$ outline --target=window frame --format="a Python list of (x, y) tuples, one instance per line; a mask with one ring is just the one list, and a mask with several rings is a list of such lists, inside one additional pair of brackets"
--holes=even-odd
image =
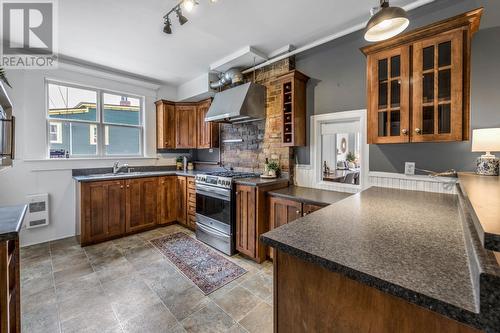
[[(337, 112), (312, 116), (310, 125), (311, 131), (310, 164), (311, 162), (311, 178), (306, 186), (323, 189), (354, 193), (364, 190), (370, 186), (368, 177), (369, 169), (369, 146), (367, 142), (366, 131), (367, 122), (366, 109)], [(359, 121), (360, 131), (359, 130), (361, 164), (360, 181), (359, 185), (329, 182), (322, 179), (322, 142), (321, 125), (333, 122), (343, 122), (345, 121)]]
[[(46, 115), (46, 158), (52, 160), (57, 160), (50, 157), (50, 147), (51, 143), (50, 136), (50, 123), (55, 122), (59, 123), (61, 127), (61, 137), (62, 135), (62, 127), (63, 123), (70, 124), (74, 123), (94, 125), (97, 127), (97, 135), (96, 154), (73, 154), (72, 138), (70, 133), (69, 154), (69, 158), (77, 159), (80, 158), (99, 159), (114, 158), (140, 157), (144, 157), (145, 147), (144, 149), (145, 135), (144, 121), (145, 109), (144, 96), (137, 95), (129, 93), (100, 88), (50, 79), (45, 79)], [(91, 121), (74, 119), (70, 120), (54, 118), (49, 117), (50, 102), (48, 84), (60, 85), (65, 87), (82, 89), (96, 92), (96, 121)], [(109, 94), (123, 96), (133, 98), (139, 100), (139, 125), (108, 123), (104, 122), (104, 94)], [(106, 154), (105, 151), (106, 146), (109, 145), (109, 138), (104, 137), (108, 131), (104, 130), (107, 126), (111, 126), (131, 128), (135, 128), (139, 129), (139, 152), (136, 154)]]

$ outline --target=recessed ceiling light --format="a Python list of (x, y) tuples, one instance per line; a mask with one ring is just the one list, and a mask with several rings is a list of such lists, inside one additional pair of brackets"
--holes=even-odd
[(409, 26), (409, 20), (406, 11), (399, 7), (389, 7), (389, 1), (385, 0), (380, 0), (380, 10), (375, 14), (371, 18), (366, 25), (364, 38), (368, 41), (375, 42), (385, 40), (395, 36), (401, 33)]

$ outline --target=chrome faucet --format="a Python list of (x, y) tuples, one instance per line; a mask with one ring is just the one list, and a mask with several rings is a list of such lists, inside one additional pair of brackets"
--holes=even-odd
[(129, 165), (126, 163), (122, 165), (124, 166), (119, 166), (119, 161), (116, 161), (113, 166), (113, 174), (117, 174), (121, 169), (126, 168), (128, 171)]

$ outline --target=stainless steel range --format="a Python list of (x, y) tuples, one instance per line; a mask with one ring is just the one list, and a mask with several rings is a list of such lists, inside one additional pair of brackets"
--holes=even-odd
[(200, 174), (195, 177), (196, 187), (196, 238), (228, 255), (233, 255), (235, 251), (235, 193), (233, 179), (240, 178), (255, 177), (259, 174), (247, 173), (242, 173), (227, 171), (222, 171), (218, 172), (208, 172), (204, 174)]

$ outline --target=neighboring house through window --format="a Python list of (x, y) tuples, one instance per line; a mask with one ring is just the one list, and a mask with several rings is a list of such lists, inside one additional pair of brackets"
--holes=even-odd
[(128, 156), (141, 156), (144, 130), (142, 121), (143, 111), (143, 98), (127, 94), (111, 92), (103, 90), (47, 81), (47, 88), (49, 145), (48, 149), (50, 158), (64, 156), (67, 152), (70, 157)]

